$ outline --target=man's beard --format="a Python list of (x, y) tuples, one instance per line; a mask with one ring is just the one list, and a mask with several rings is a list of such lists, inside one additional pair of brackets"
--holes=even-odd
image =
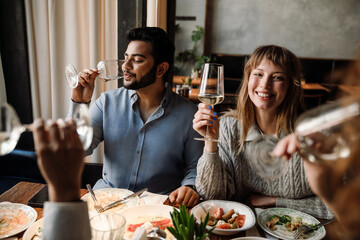
[(139, 81), (136, 81), (136, 77), (135, 75), (135, 80), (128, 85), (125, 85), (124, 83), (124, 88), (129, 89), (135, 90), (139, 89), (144, 88), (152, 84), (156, 81), (156, 73), (157, 67), (154, 63), (154, 65), (150, 71), (143, 76)]

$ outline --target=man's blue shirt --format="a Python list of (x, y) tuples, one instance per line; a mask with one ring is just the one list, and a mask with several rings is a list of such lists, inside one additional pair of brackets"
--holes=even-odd
[(96, 183), (95, 189), (110, 187), (124, 188), (135, 191), (148, 186), (150, 192), (168, 194), (183, 185), (195, 185), (196, 171), (197, 162), (203, 152), (203, 142), (193, 140), (200, 135), (192, 129), (192, 120), (197, 110), (194, 104), (173, 92), (170, 88), (166, 89), (165, 95), (160, 105), (144, 124), (137, 104), (138, 96), (135, 90), (120, 88), (102, 94), (90, 108), (94, 132), (93, 141), (86, 154), (90, 155), (100, 142), (104, 141), (104, 161), (103, 178)]

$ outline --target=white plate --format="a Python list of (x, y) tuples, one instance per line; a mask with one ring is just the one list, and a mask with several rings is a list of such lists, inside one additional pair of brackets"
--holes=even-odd
[[(258, 215), (257, 220), (258, 223), (263, 230), (273, 236), (283, 239), (293, 239), (293, 233), (288, 230), (282, 225), (276, 225), (276, 230), (272, 231), (266, 227), (266, 223), (272, 215), (277, 215), (281, 216), (284, 215), (288, 215), (294, 219), (294, 220), (298, 217), (300, 217), (304, 223), (311, 224), (316, 224), (321, 223), (317, 219), (313, 217), (308, 214), (295, 210), (286, 208), (271, 208), (263, 211)], [(312, 233), (307, 234), (307, 238), (305, 239), (312, 240), (316, 240), (321, 239), (325, 236), (326, 232), (324, 227), (322, 227)]]
[[(99, 203), (103, 206), (105, 206), (109, 204), (133, 193), (132, 191), (126, 189), (112, 188), (106, 188), (102, 189), (94, 190), (95, 195)], [(139, 197), (137, 196), (122, 202), (124, 203), (120, 205), (112, 208), (106, 211), (107, 212), (118, 212), (128, 207), (135, 206), (139, 204)], [(89, 216), (90, 218), (98, 213), (96, 211), (94, 208), (94, 202), (90, 194), (86, 193), (81, 199), (88, 202)]]
[(0, 239), (9, 237), (19, 233), (25, 230), (36, 220), (37, 216), (37, 212), (31, 207), (23, 204), (16, 203), (7, 203), (0, 203), (0, 219), (6, 220), (0, 224)]
[[(209, 200), (201, 203), (195, 206), (191, 211), (197, 221), (200, 222), (200, 220), (205, 218), (206, 215), (209, 211), (210, 213), (217, 207), (222, 207), (225, 213), (232, 209), (237, 213), (242, 214), (246, 216), (245, 223), (243, 227), (235, 229), (220, 229), (216, 228), (211, 232), (218, 235), (222, 235), (226, 236), (236, 234), (242, 231), (249, 229), (254, 226), (256, 222), (254, 213), (249, 207), (241, 203), (229, 201), (221, 200)], [(207, 226), (207, 229), (209, 230), (213, 227)]]
[(258, 237), (240, 237), (238, 238), (234, 238), (230, 240), (268, 240), (266, 238)]
[(32, 238), (36, 235), (40, 236), (42, 235), (42, 231), (44, 220), (44, 218), (41, 218), (32, 224), (25, 232), (22, 239), (25, 240), (34, 240), (38, 238)]
[[(126, 225), (125, 229), (124, 238), (125, 240), (130, 239), (132, 234), (127, 231), (129, 224), (133, 224), (142, 223), (156, 217), (167, 218), (171, 219), (170, 212), (173, 212), (174, 208), (170, 206), (157, 204), (158, 205), (143, 205), (132, 207), (127, 208), (121, 211), (120, 214), (124, 216), (126, 220)], [(170, 235), (169, 237), (170, 232), (167, 232), (167, 236), (168, 235), (166, 239), (171, 239)]]

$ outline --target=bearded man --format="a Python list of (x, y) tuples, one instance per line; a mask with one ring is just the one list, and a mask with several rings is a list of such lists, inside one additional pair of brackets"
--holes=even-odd
[[(200, 136), (192, 129), (192, 120), (197, 109), (193, 103), (173, 92), (169, 83), (169, 69), (173, 67), (175, 47), (163, 30), (157, 27), (133, 28), (127, 34), (127, 38), (130, 42), (124, 55), (125, 61), (122, 67), (124, 74), (123, 88), (105, 92), (92, 104), (90, 109), (94, 131), (93, 142), (85, 154), (89, 155), (104, 140), (104, 154), (103, 177), (95, 184), (94, 189), (105, 188), (124, 188), (134, 191), (147, 187), (152, 193), (168, 194), (171, 202), (193, 206), (198, 202), (199, 196), (193, 187), (195, 183), (197, 162), (202, 153), (203, 143), (193, 139)], [(90, 103), (94, 88), (95, 79), (99, 74), (96, 69), (85, 69), (79, 76), (79, 84), (72, 92), (72, 110), (78, 103)]]

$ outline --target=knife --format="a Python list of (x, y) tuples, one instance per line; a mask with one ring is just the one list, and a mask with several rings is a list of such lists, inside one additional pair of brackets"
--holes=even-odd
[(118, 205), (124, 201), (137, 196), (145, 191), (149, 190), (147, 189), (149, 188), (146, 188), (142, 189), (134, 193), (124, 197), (124, 198), (121, 199), (109, 204), (109, 205), (103, 207), (103, 211), (105, 211)]

